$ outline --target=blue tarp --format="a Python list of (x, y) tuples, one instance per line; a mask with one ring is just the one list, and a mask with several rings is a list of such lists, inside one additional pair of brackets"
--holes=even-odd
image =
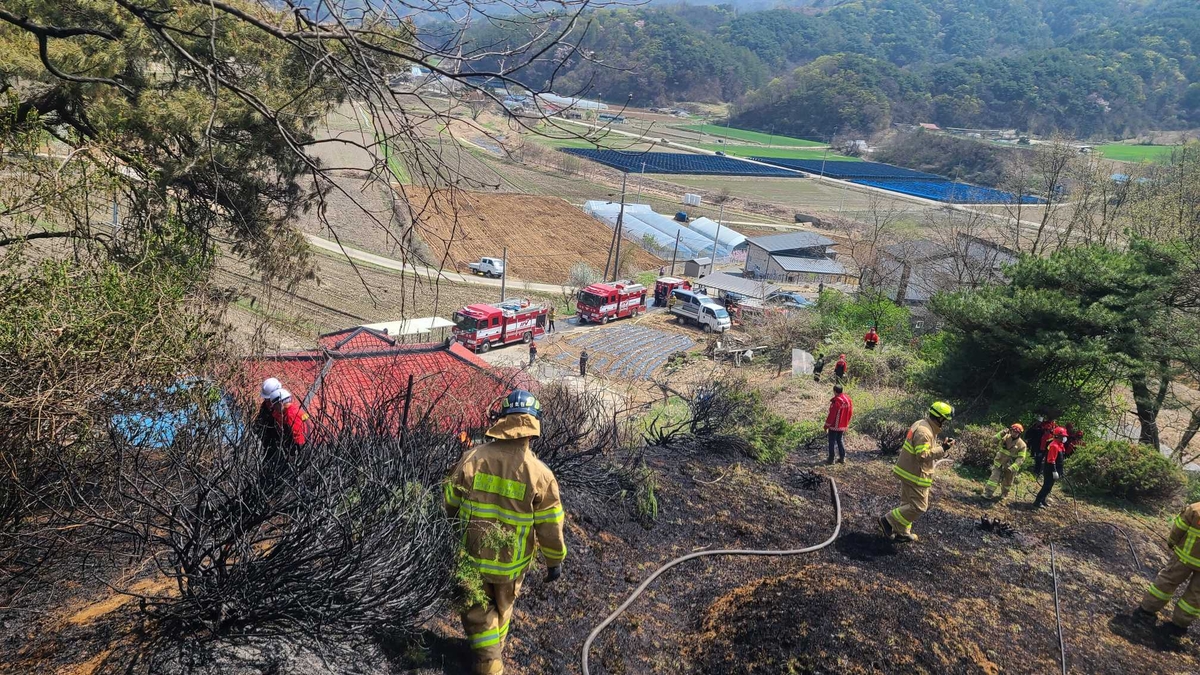
[(211, 386), (209, 383), (198, 380), (182, 380), (161, 390), (146, 388), (131, 392), (120, 392), (114, 398), (123, 402), (136, 411), (114, 414), (110, 419), (111, 431), (132, 445), (148, 448), (165, 448), (173, 445), (178, 435), (194, 427), (201, 414), (215, 417), (223, 427), (227, 440), (237, 439), (245, 431), (229, 400), (223, 395), (208, 403), (197, 403), (204, 398), (186, 396), (186, 389)]

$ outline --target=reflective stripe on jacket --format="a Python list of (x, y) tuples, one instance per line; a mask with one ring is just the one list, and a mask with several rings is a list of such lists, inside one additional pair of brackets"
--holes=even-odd
[(935, 461), (945, 456), (945, 451), (935, 445), (937, 434), (941, 431), (941, 426), (927, 418), (916, 422), (910, 427), (896, 464), (893, 469), (894, 474), (918, 487), (928, 487), (932, 485)]
[(446, 483), (444, 496), (447, 513), (465, 521), (464, 547), (485, 580), (491, 583), (501, 583), (519, 578), (540, 550), (548, 566), (558, 566), (566, 556), (563, 528), (564, 517), (557, 481), (551, 470), (530, 451), (530, 439), (541, 432), (537, 419), (524, 413), (503, 417), (485, 434), (493, 440), (467, 452)]
[(1200, 502), (1188, 505), (1174, 520), (1172, 531), (1169, 538), (1169, 543), (1180, 561), (1186, 565), (1200, 571)]
[(1018, 464), (1024, 461), (1027, 455), (1027, 446), (1025, 442), (1019, 435), (1014, 438), (1010, 436), (1009, 430), (1003, 430), (996, 435), (996, 440), (1000, 442), (1000, 447), (995, 455), (994, 462), (995, 466)]

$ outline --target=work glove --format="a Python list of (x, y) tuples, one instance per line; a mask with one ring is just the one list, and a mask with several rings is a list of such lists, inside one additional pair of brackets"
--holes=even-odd
[(1057, 480), (1060, 479), (1060, 474), (1056, 471), (1052, 473), (1053, 479)]
[(955, 446), (955, 440), (951, 438), (943, 440), (941, 448), (946, 452), (950, 452)]
[(561, 575), (561, 566), (556, 566), (548, 568), (546, 577), (544, 578), (544, 582), (547, 583), (553, 582), (559, 579)]

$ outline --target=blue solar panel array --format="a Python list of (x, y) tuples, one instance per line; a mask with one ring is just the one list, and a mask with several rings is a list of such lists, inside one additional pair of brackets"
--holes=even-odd
[[(660, 152), (639, 152), (595, 149), (563, 148), (563, 152), (586, 158), (626, 172), (639, 173), (772, 177), (803, 177), (797, 171), (834, 178), (903, 194), (951, 203), (1016, 203), (1018, 196), (1005, 191), (950, 181), (934, 174), (875, 162), (835, 161), (757, 157), (752, 159), (772, 166), (754, 164), (729, 157)], [(1044, 201), (1031, 195), (1021, 195), (1020, 202), (1026, 204), (1040, 204)]]
[[(875, 162), (832, 161), (764, 158), (755, 158), (759, 161), (852, 182), (903, 194), (952, 203), (1015, 203), (1018, 196), (1010, 192), (951, 181), (933, 174)], [(1019, 200), (1024, 204), (1039, 204), (1044, 202), (1040, 198), (1023, 194)]]
[(758, 161), (843, 180), (864, 179), (912, 179), (940, 181), (945, 179), (937, 175), (875, 162), (851, 161), (838, 160), (834, 161), (825, 161), (818, 159), (798, 159), (754, 158)]
[[(903, 180), (853, 180), (852, 182), (895, 192), (943, 202), (965, 204), (1002, 203), (1015, 203), (1018, 197), (1013, 193), (996, 189), (943, 180), (935, 181)], [(1044, 200), (1031, 195), (1021, 195), (1021, 204), (1041, 204)]]
[(573, 148), (562, 148), (563, 152), (586, 158), (625, 172), (636, 173), (644, 173), (663, 174), (714, 175), (733, 176), (784, 177), (802, 178), (802, 174), (780, 168), (755, 164), (724, 156), (696, 155), (681, 153), (653, 152), (642, 152)]

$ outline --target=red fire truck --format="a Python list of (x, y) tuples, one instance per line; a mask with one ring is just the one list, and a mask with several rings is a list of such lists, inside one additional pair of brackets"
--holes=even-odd
[(620, 281), (611, 284), (605, 283), (592, 284), (578, 292), (577, 299), (578, 320), (580, 324), (590, 322), (607, 323), (610, 319), (634, 316), (646, 309), (646, 290), (644, 286), (627, 281)]
[(519, 299), (490, 304), (474, 304), (460, 309), (452, 315), (455, 325), (452, 331), (453, 339), (479, 353), (487, 352), (492, 346), (502, 346), (516, 342), (528, 343), (545, 332), (548, 309), (545, 305), (533, 304), (527, 299)]

